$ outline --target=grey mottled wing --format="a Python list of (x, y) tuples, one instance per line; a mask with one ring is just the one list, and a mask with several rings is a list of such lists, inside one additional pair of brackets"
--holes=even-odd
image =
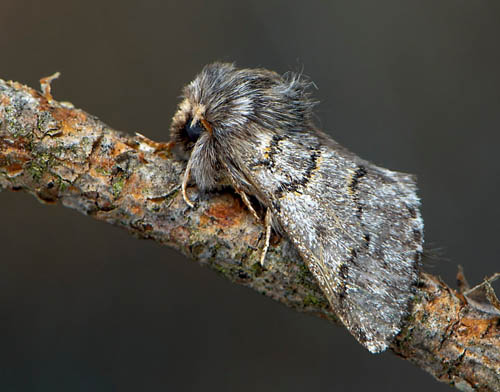
[(245, 147), (247, 151), (240, 151), (246, 171), (240, 182), (247, 183), (247, 190), (257, 196), (263, 204), (271, 208), (274, 217), (298, 249), (310, 270), (315, 276), (336, 313), (354, 336), (373, 353), (383, 351), (398, 332), (408, 311), (418, 277), (418, 266), (422, 251), (423, 229), (415, 183), (412, 176), (383, 169), (365, 161), (318, 133), (259, 134), (259, 142)]

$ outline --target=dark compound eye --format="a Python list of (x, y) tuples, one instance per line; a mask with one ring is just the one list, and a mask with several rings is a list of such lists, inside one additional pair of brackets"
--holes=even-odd
[(203, 130), (204, 129), (200, 122), (196, 122), (194, 125), (190, 120), (186, 124), (185, 129), (188, 137), (192, 142), (196, 142)]

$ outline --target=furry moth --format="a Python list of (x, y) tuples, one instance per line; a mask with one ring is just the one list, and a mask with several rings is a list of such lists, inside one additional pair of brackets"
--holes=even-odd
[(215, 63), (207, 66), (183, 89), (183, 98), (171, 124), (171, 140), (188, 162), (181, 182), (184, 199), (192, 206), (185, 190), (190, 179), (202, 190), (210, 190), (221, 185), (232, 186), (252, 213), (259, 219), (248, 197), (253, 196), (266, 211), (264, 220), (266, 236), (263, 258), (267, 249), (271, 228), (290, 239), (317, 280), (333, 309), (353, 336), (372, 353), (384, 351), (398, 333), (409, 311), (418, 277), (423, 241), (423, 224), (419, 209), (414, 176), (384, 169), (360, 158), (331, 139), (314, 125), (312, 118), (314, 102), (308, 92), (309, 83), (300, 76), (291, 74), (283, 76), (265, 69), (237, 69), (233, 64)]

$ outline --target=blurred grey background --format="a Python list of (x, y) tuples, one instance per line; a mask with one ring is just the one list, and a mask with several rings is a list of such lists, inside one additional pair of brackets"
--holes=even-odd
[[(317, 111), (323, 129), (352, 151), (384, 167), (418, 174), (428, 246), (443, 249), (444, 257), (425, 267), (454, 286), (457, 265), (461, 263), (471, 284), (499, 269), (500, 175), (499, 145), (500, 139), (500, 3), (496, 1), (279, 1), (166, 1), (138, 0), (36, 1), (2, 0), (0, 4), (0, 78), (16, 80), (38, 88), (38, 79), (60, 70), (63, 76), (52, 85), (55, 99), (67, 100), (97, 116), (111, 126), (130, 133), (140, 131), (152, 139), (167, 140), (170, 115), (174, 114), (180, 90), (205, 64), (214, 60), (236, 61), (239, 66), (262, 66), (281, 72), (302, 69), (318, 86), (315, 96), (322, 101)], [(389, 353), (370, 355), (344, 330), (319, 319), (297, 313), (250, 290), (232, 284), (169, 249), (130, 237), (125, 232), (61, 207), (41, 205), (28, 194), (0, 192), (0, 391), (358, 391), (363, 390), (450, 391), (419, 369)]]

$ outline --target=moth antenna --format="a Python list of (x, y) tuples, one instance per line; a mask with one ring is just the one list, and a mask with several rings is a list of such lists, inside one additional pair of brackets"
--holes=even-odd
[(266, 257), (270, 242), (272, 224), (271, 226), (271, 213), (269, 208), (267, 208), (265, 217), (265, 221), (264, 221), (266, 233), (265, 234), (265, 243), (263, 247), (261, 256), (260, 261), (260, 265), (264, 266), (265, 259)]

